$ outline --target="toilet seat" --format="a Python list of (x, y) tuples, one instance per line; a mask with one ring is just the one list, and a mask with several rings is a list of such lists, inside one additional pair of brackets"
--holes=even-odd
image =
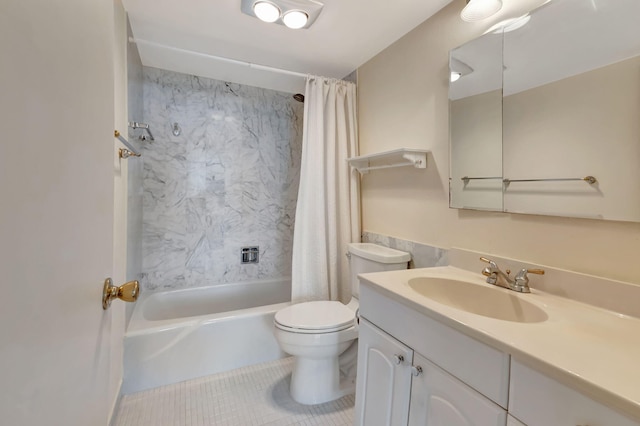
[(293, 305), (277, 312), (274, 320), (276, 327), (282, 330), (297, 333), (316, 334), (338, 332), (349, 328), (355, 326), (355, 312), (340, 302), (334, 301), (312, 301)]

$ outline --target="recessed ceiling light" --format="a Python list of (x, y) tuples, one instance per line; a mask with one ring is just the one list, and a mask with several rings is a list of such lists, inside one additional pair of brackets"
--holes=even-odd
[(292, 29), (298, 29), (302, 28), (306, 25), (308, 20), (308, 16), (305, 12), (297, 10), (292, 10), (285, 13), (282, 18), (283, 21), (286, 26)]
[(462, 20), (472, 22), (486, 19), (501, 10), (502, 6), (502, 0), (467, 0), (467, 4), (460, 14)]
[(253, 6), (253, 10), (256, 16), (261, 20), (265, 22), (271, 23), (277, 21), (280, 17), (281, 12), (279, 8), (271, 2), (265, 1), (257, 1)]

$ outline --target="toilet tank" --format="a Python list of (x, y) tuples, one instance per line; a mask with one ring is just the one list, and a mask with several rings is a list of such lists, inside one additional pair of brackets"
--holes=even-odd
[(411, 259), (410, 253), (386, 247), (371, 243), (350, 243), (348, 246), (350, 273), (350, 278), (353, 297), (359, 297), (359, 285), (358, 274), (364, 273), (389, 271), (394, 270), (407, 269), (408, 263)]

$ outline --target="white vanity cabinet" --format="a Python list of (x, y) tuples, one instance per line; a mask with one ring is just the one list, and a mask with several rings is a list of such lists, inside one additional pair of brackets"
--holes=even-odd
[(505, 426), (507, 415), (504, 409), (469, 387), (402, 343), (378, 328), (363, 318), (360, 322), (360, 329), (358, 353), (358, 379), (356, 395), (356, 425), (369, 426), (398, 426), (402, 425), (417, 426)]
[(547, 426), (552, 425), (565, 426), (640, 426), (640, 423), (623, 416), (610, 408), (524, 365), (512, 358), (509, 410), (510, 413), (528, 426)]
[(461, 333), (404, 305), (367, 285), (360, 285), (360, 312), (361, 316), (358, 355), (358, 369), (356, 393), (355, 424), (362, 426), (506, 426), (506, 410), (508, 398), (509, 356)]
[(611, 397), (612, 405), (620, 401), (604, 392), (598, 399), (591, 398), (577, 390), (561, 383), (551, 375), (544, 374), (519, 361), (517, 351), (511, 356), (446, 324), (449, 318), (434, 311), (426, 311), (411, 299), (397, 297), (389, 290), (362, 280), (360, 287), (360, 326), (355, 422), (357, 426), (603, 426), (640, 426), (636, 417), (628, 417), (607, 402)]
[(427, 359), (366, 320), (362, 318), (360, 324), (355, 424), (364, 426), (506, 426), (506, 411), (502, 408), (441, 369)]

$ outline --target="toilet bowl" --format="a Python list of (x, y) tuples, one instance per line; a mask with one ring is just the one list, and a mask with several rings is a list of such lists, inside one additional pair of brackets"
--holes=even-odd
[(339, 356), (355, 342), (358, 334), (355, 312), (338, 301), (317, 301), (298, 304), (277, 312), (274, 320), (276, 337), (283, 351), (296, 357), (290, 385), (290, 391), (293, 399), (300, 403), (309, 405), (318, 404), (339, 398), (354, 391), (355, 382), (340, 380)]
[(352, 299), (347, 305), (337, 301), (314, 301), (295, 304), (277, 312), (274, 321), (274, 334), (282, 350), (296, 358), (291, 379), (290, 392), (293, 399), (300, 403), (310, 405), (332, 401), (355, 391), (355, 364), (357, 357), (357, 339), (358, 333), (357, 312), (359, 305), (357, 297), (359, 286), (357, 274), (390, 270), (405, 269), (410, 258), (409, 253), (368, 243), (352, 243), (347, 246), (350, 260)]

